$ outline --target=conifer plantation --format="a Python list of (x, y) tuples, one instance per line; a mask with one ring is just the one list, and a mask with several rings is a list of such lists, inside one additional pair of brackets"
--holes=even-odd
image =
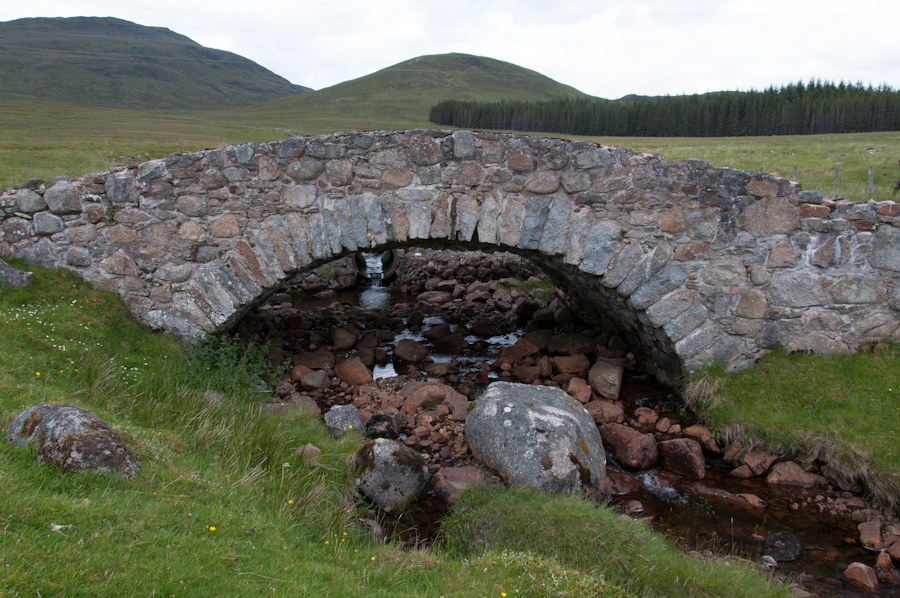
[(677, 137), (719, 137), (853, 133), (900, 130), (900, 92), (886, 85), (875, 87), (868, 85), (811, 81), (758, 91), (737, 91), (612, 101), (596, 98), (568, 97), (537, 101), (505, 101), (493, 102), (446, 100), (432, 107), (429, 120), (436, 124), (466, 128), (548, 132), (584, 136)]

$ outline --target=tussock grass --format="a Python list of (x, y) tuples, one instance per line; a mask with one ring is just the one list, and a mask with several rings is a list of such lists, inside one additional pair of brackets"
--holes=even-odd
[(599, 575), (609, 583), (620, 586), (638, 595), (695, 597), (700, 596), (789, 596), (787, 587), (771, 583), (762, 573), (726, 559), (702, 560), (688, 557), (671, 543), (652, 531), (647, 525), (605, 508), (599, 508), (579, 496), (553, 496), (521, 490), (511, 490), (483, 487), (466, 493), (455, 514), (444, 527), (452, 551), (470, 557), (487, 553), (490, 546), (500, 545), (540, 557), (550, 557), (587, 575)]
[(900, 377), (900, 346), (882, 344), (870, 350), (851, 355), (825, 357), (776, 351), (766, 356), (753, 368), (738, 373), (726, 373), (723, 369), (712, 367), (691, 378), (687, 386), (686, 399), (713, 427), (731, 440), (740, 440), (748, 446), (758, 444), (795, 456), (802, 462), (828, 462), (825, 473), (842, 480), (860, 482), (875, 497), (886, 504), (897, 506), (900, 502)]
[[(141, 472), (132, 479), (71, 473), (36, 462), (31, 454), (0, 441), (0, 589), (11, 596), (223, 596), (412, 597), (549, 596), (627, 598), (648, 595), (722, 595), (715, 577), (704, 574), (708, 565), (681, 554), (641, 524), (625, 521), (606, 509), (571, 497), (531, 497), (519, 492), (474, 492), (448, 522), (450, 546), (406, 551), (395, 545), (376, 545), (356, 521), (368, 512), (353, 488), (352, 456), (363, 441), (359, 435), (333, 439), (316, 416), (300, 413), (272, 414), (259, 409), (268, 396), (256, 390), (263, 362), (260, 346), (236, 346), (226, 337), (217, 337), (193, 350), (166, 336), (148, 333), (128, 318), (125, 308), (114, 295), (95, 290), (69, 272), (34, 269), (36, 285), (25, 290), (0, 289), (0, 421), (6, 423), (23, 408), (46, 401), (73, 401), (111, 423), (140, 458)], [(736, 595), (781, 596), (784, 591), (736, 564), (728, 571), (755, 582)], [(472, 517), (499, 506), (515, 513), (491, 518), (497, 524), (488, 535), (470, 533)], [(323, 452), (316, 458), (294, 455), (295, 449), (308, 442)]]

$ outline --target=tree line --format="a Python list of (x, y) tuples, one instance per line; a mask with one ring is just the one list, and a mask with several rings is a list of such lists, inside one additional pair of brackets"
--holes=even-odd
[(471, 129), (494, 129), (532, 132), (536, 131), (591, 136), (712, 137), (825, 134), (900, 130), (900, 93), (887, 85), (877, 86), (812, 80), (806, 83), (801, 81), (777, 88), (773, 86), (761, 91), (734, 91), (617, 101), (588, 97), (567, 97), (538, 101), (505, 100), (497, 102), (446, 100), (431, 107), (430, 120), (436, 124)]

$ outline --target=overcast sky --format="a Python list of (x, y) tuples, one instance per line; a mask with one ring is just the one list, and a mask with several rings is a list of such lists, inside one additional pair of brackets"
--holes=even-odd
[(420, 55), (460, 52), (504, 60), (536, 71), (592, 95), (614, 99), (630, 93), (653, 95), (759, 88), (815, 78), (900, 86), (900, 3), (895, 0), (511, 0), (331, 0), (312, 2), (281, 0), (28, 0), (0, 0), (0, 21), (31, 17), (112, 16), (149, 26), (166, 27), (201, 44), (243, 55), (297, 84), (319, 89), (361, 76)]

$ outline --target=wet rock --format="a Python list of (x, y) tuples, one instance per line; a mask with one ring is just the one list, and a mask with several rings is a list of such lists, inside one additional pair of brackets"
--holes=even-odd
[(796, 463), (792, 461), (787, 461), (775, 464), (766, 478), (766, 482), (770, 484), (799, 486), (805, 488), (811, 488), (819, 484), (819, 479), (816, 475), (805, 471)]
[(700, 443), (705, 449), (716, 453), (721, 452), (721, 450), (713, 435), (709, 429), (704, 426), (697, 424), (685, 428), (682, 432), (683, 435), (693, 439)]
[(312, 372), (313, 370), (307, 367), (298, 365), (292, 367), (289, 373), (289, 375), (292, 381), (299, 382), (303, 379), (304, 376)]
[(887, 585), (900, 585), (900, 576), (892, 563), (892, 559), (887, 551), (881, 551), (877, 557), (875, 569), (878, 580)]
[(424, 312), (417, 310), (411, 312), (407, 318), (407, 326), (411, 327), (420, 326), (424, 321), (425, 317)]
[(433, 363), (425, 365), (422, 369), (427, 375), (439, 378), (458, 372), (458, 367), (448, 362), (440, 362), (438, 363)]
[(623, 504), (623, 509), (626, 515), (631, 516), (635, 516), (644, 513), (644, 507), (642, 503), (638, 500), (629, 500)]
[(656, 429), (656, 425), (659, 419), (659, 414), (651, 408), (641, 407), (634, 411), (634, 420), (631, 422), (635, 428), (645, 433), (650, 432)]
[(607, 470), (607, 484), (604, 493), (611, 496), (617, 496), (626, 495), (640, 490), (640, 482), (632, 475), (625, 472)]
[(512, 313), (520, 320), (527, 320), (531, 319), (533, 315), (540, 307), (540, 303), (532, 299), (524, 298), (519, 298), (512, 307)]
[(363, 433), (365, 429), (365, 424), (357, 408), (353, 405), (336, 405), (324, 415), (324, 419), (326, 427), (335, 437), (339, 437), (349, 433), (356, 432)]
[(333, 345), (335, 351), (342, 351), (350, 349), (355, 345), (358, 338), (358, 332), (354, 333), (346, 328), (336, 328), (331, 331), (332, 346)]
[(498, 360), (507, 361), (511, 363), (519, 361), (529, 356), (539, 353), (540, 349), (534, 344), (524, 338), (520, 338), (516, 343), (510, 346), (506, 346), (501, 348), (498, 355)]
[(556, 355), (592, 354), (596, 344), (594, 340), (578, 333), (561, 333), (548, 338), (546, 350), (550, 353)]
[(589, 384), (582, 378), (572, 378), (566, 386), (566, 392), (582, 404), (587, 404), (592, 399), (592, 390)]
[(750, 507), (758, 509), (762, 509), (767, 507), (767, 503), (760, 498), (756, 495), (751, 493), (742, 493), (735, 496), (747, 503)]
[(900, 564), (900, 541), (894, 543), (889, 547), (887, 551), (895, 563)]
[(880, 550), (884, 547), (882, 539), (882, 524), (878, 521), (868, 521), (860, 523), (857, 527), (860, 535), (860, 543), (867, 549), (876, 551)]
[(452, 505), (457, 502), (461, 493), (466, 489), (475, 484), (484, 483), (488, 480), (488, 476), (480, 467), (472, 466), (460, 466), (458, 467), (446, 467), (439, 470), (432, 479), (432, 487), (435, 493), (444, 503)]
[(879, 583), (875, 572), (871, 567), (859, 562), (855, 562), (850, 564), (844, 572), (843, 577), (846, 582), (857, 589), (868, 593), (877, 594), (879, 590)]
[(511, 375), (517, 380), (525, 384), (531, 384), (540, 378), (541, 371), (538, 366), (515, 365), (510, 371)]
[(392, 412), (381, 411), (373, 414), (365, 424), (365, 433), (368, 438), (381, 438), (394, 439), (398, 438), (401, 428), (406, 422), (405, 416), (401, 413), (396, 411)]
[(698, 442), (689, 438), (680, 438), (660, 442), (658, 446), (662, 467), (674, 473), (699, 480), (705, 478), (705, 461), (702, 449)]
[(303, 366), (313, 370), (322, 369), (333, 369), (335, 364), (335, 358), (333, 352), (322, 350), (317, 351), (300, 353), (293, 356), (293, 366)]
[(394, 350), (394, 356), (399, 359), (408, 362), (418, 362), (422, 361), (428, 357), (429, 351), (425, 346), (418, 342), (411, 339), (401, 339), (397, 344)]
[(760, 449), (753, 449), (740, 460), (749, 468), (753, 475), (760, 476), (764, 474), (772, 465), (776, 461), (777, 456)]
[(591, 366), (590, 362), (584, 354), (580, 353), (572, 355), (553, 357), (551, 360), (557, 373), (562, 374), (580, 374), (587, 371)]
[(430, 475), (427, 463), (422, 455), (395, 441), (382, 438), (378, 438), (367, 443), (358, 451), (356, 459), (357, 477), (356, 482), (360, 491), (374, 502), (379, 508), (388, 513), (393, 513), (417, 497), (427, 486), (430, 480)]
[(116, 431), (107, 423), (92, 413), (69, 403), (48, 403), (32, 407), (19, 414), (7, 427), (8, 440), (19, 448), (32, 450), (36, 455), (37, 460), (46, 463), (55, 463), (65, 470), (120, 474), (129, 478), (139, 472), (139, 465), (135, 456)]
[(465, 339), (462, 333), (457, 332), (457, 333), (442, 337), (434, 342), (434, 348), (436, 352), (449, 355), (458, 355), (469, 349), (469, 343)]
[(434, 326), (422, 332), (422, 336), (429, 340), (433, 341), (450, 335), (452, 332), (450, 325), (445, 323), (440, 325)]
[(0, 259), (0, 287), (13, 288), (23, 288), (32, 285), (34, 280), (33, 275), (29, 272), (25, 272), (14, 268), (8, 265), (4, 260)]
[(436, 291), (427, 291), (418, 295), (416, 300), (435, 305), (440, 305), (448, 303), (452, 300), (452, 293), (445, 291)]
[(510, 484), (544, 491), (560, 491), (572, 489), (594, 489), (602, 491), (605, 482), (606, 460), (601, 438), (594, 423), (580, 405), (557, 388), (497, 382), (490, 385), (469, 415), (466, 424), (466, 435), (471, 451)]
[(595, 401), (597, 400), (586, 403), (585, 408), (597, 425), (608, 423), (622, 423), (624, 420), (624, 410), (620, 407), (612, 403), (604, 401)]
[(588, 374), (588, 381), (595, 392), (602, 397), (612, 400), (616, 400), (620, 393), (624, 370), (621, 366), (615, 365), (602, 360), (596, 362), (590, 370)]
[(740, 479), (749, 479), (754, 477), (752, 470), (746, 465), (742, 465), (732, 470), (729, 474), (730, 477), (734, 477)]
[(632, 469), (649, 469), (656, 466), (659, 456), (659, 451), (657, 442), (651, 434), (644, 434), (625, 425), (614, 423), (599, 425), (599, 429), (604, 445), (612, 451), (617, 462), (623, 466)]
[(801, 544), (796, 535), (788, 531), (782, 531), (770, 535), (766, 540), (766, 544), (770, 547), (767, 551), (768, 555), (780, 562), (792, 561), (800, 555), (801, 549)]
[(351, 357), (338, 364), (335, 368), (335, 372), (342, 381), (352, 386), (358, 386), (370, 383), (373, 381), (372, 373), (359, 357)]

